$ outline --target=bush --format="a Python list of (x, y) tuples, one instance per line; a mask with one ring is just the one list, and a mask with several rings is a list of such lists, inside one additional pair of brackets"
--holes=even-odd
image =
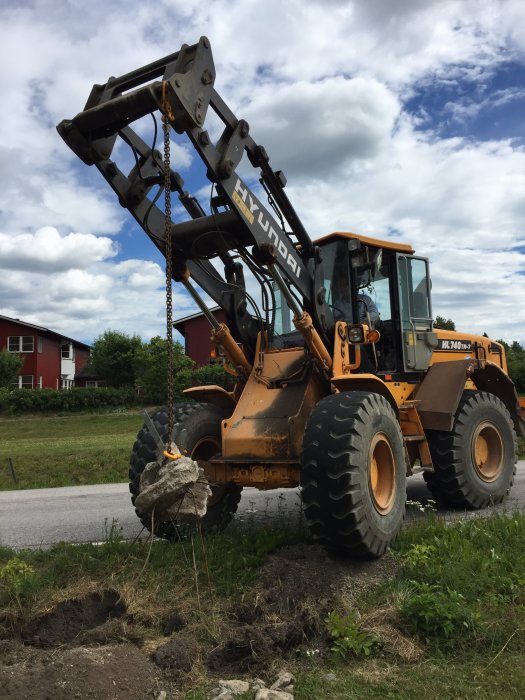
[(52, 412), (92, 410), (108, 407), (136, 405), (140, 401), (132, 387), (118, 389), (112, 388), (75, 388), (70, 390), (32, 389), (0, 390), (0, 412), (8, 413), (29, 412)]
[(411, 622), (418, 634), (426, 638), (431, 637), (440, 637), (449, 638), (461, 631), (468, 631), (474, 628), (478, 616), (469, 610), (464, 596), (458, 592), (451, 589), (441, 590), (438, 585), (420, 584), (413, 583), (414, 593), (400, 605), (400, 613)]
[(354, 611), (346, 615), (341, 615), (334, 611), (331, 611), (325, 621), (328, 631), (333, 641), (331, 648), (332, 652), (343, 659), (350, 655), (357, 656), (369, 656), (376, 648), (380, 646), (380, 640), (378, 636), (361, 628), (358, 622), (358, 614)]
[(0, 350), (0, 387), (8, 388), (16, 381), (24, 363), (24, 361), (21, 355), (4, 350)]
[(236, 378), (225, 371), (222, 365), (217, 364), (215, 365), (204, 365), (195, 369), (192, 374), (191, 382), (194, 386), (217, 385), (229, 391), (232, 390), (236, 382)]

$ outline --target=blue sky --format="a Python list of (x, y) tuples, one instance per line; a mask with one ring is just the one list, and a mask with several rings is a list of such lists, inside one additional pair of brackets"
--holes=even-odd
[(404, 103), (404, 108), (408, 113), (421, 117), (421, 122), (417, 128), (422, 131), (432, 130), (439, 138), (461, 137), (470, 138), (476, 141), (487, 141), (514, 138), (517, 144), (524, 145), (525, 131), (525, 122), (523, 118), (525, 111), (525, 71), (523, 63), (510, 59), (486, 73), (468, 79), (449, 81), (437, 78), (414, 89), (414, 93)]
[[(3, 107), (0, 130), (0, 313), (43, 325), (88, 342), (110, 327), (147, 338), (164, 332), (164, 294), (163, 261), (143, 232), (130, 221), (94, 168), (87, 168), (68, 150), (54, 130), (55, 124), (81, 110), (92, 86), (172, 52), (206, 34), (211, 40), (217, 73), (216, 86), (238, 116), (249, 120), (252, 136), (266, 147), (274, 168), (285, 170), (288, 194), (313, 239), (338, 229), (409, 242), (431, 261), (434, 313), (453, 318), (458, 328), (525, 343), (525, 3), (519, 0), (293, 0), (289, 2), (244, 0), (114, 2), (69, 0), (35, 0), (28, 2), (3, 2), (0, 11), (4, 39), (0, 48)], [(204, 205), (210, 194), (193, 152), (174, 136), (174, 158), (190, 192), (202, 192)], [(179, 287), (175, 288), (175, 316), (185, 316), (196, 309)]]

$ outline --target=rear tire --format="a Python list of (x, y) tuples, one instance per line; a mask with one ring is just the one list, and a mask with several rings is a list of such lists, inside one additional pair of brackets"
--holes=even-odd
[(301, 461), (301, 492), (306, 519), (314, 538), (328, 549), (354, 557), (371, 558), (382, 556), (396, 536), (403, 522), (406, 497), (406, 463), (403, 439), (398, 420), (388, 401), (378, 394), (356, 391), (331, 395), (322, 399), (313, 409), (305, 431)]
[(424, 477), (429, 489), (436, 500), (457, 507), (477, 509), (502, 502), (511, 488), (516, 470), (516, 436), (510, 414), (500, 399), (490, 393), (467, 390), (463, 395), (455, 415), (452, 432), (427, 431), (427, 437), (434, 465), (434, 472), (425, 472)]
[[(173, 440), (182, 451), (200, 463), (221, 452), (221, 422), (224, 417), (221, 411), (212, 404), (180, 403), (174, 405), (174, 423)], [(206, 533), (222, 531), (229, 523), (237, 509), (240, 500), (242, 488), (232, 482), (225, 484), (210, 484), (212, 494), (208, 500), (208, 508), (205, 515), (199, 522), (202, 532)], [(129, 474), (131, 498), (133, 505), (140, 491), (140, 478), (146, 464), (156, 460), (157, 445), (145, 425), (139, 432), (131, 454)], [(178, 538), (192, 528), (186, 523), (182, 524), (175, 521), (154, 523), (152, 528), (151, 517), (136, 510), (137, 515), (145, 527), (159, 537), (167, 539)], [(167, 410), (163, 408), (151, 417), (161, 439), (167, 443)]]

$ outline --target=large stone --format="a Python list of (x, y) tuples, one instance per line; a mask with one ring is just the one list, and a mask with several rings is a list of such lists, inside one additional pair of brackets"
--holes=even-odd
[(277, 680), (269, 687), (273, 690), (286, 690), (286, 688), (293, 685), (294, 680), (294, 676), (290, 673), (284, 670), (279, 673)]
[(255, 700), (294, 700), (294, 696), (287, 692), (280, 690), (264, 688), (257, 690)]
[(161, 521), (175, 520), (180, 522), (185, 521), (192, 521), (198, 518), (202, 518), (206, 514), (208, 497), (211, 495), (211, 490), (202, 469), (199, 468), (198, 481), (190, 485), (180, 494), (178, 498), (171, 506), (160, 513), (160, 517)]
[(147, 464), (141, 476), (140, 485), (140, 492), (136, 499), (135, 504), (138, 510), (144, 513), (151, 513), (154, 509), (157, 516), (171, 507), (176, 501), (180, 501), (189, 487), (197, 482), (199, 475), (199, 466), (195, 461), (187, 457), (182, 457), (178, 459), (161, 464), (154, 462)]
[(213, 691), (212, 695), (211, 700), (235, 700), (234, 695), (230, 690), (226, 689), (222, 689), (218, 688)]
[(248, 682), (241, 680), (220, 680), (219, 683), (220, 688), (224, 690), (228, 690), (234, 694), (240, 694), (248, 692), (250, 689), (250, 685)]

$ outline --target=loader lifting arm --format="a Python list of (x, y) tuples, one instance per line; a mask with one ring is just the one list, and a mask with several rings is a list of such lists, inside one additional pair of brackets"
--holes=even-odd
[[(173, 278), (180, 282), (192, 278), (226, 312), (228, 325), (235, 340), (244, 345), (249, 358), (255, 350), (257, 332), (263, 328), (248, 311), (243, 267), (238, 257), (269, 286), (273, 282), (295, 290), (291, 300), (300, 298), (313, 323), (308, 332), (315, 336), (314, 348), (321, 360), (330, 356), (334, 326), (332, 312), (325, 302), (321, 258), (284, 191), (286, 181), (282, 173), (272, 170), (266, 150), (252, 139), (247, 121), (238, 120), (214, 88), (215, 70), (209, 40), (203, 36), (195, 46), (183, 45), (180, 51), (118, 78), (112, 77), (103, 85), (94, 86), (83, 111), (71, 120), (63, 120), (56, 128), (66, 143), (87, 165), (95, 165), (117, 195), (121, 205), (127, 208), (158, 249), (165, 255), (165, 213), (155, 204), (159, 195), (149, 196), (154, 187), (161, 193), (164, 180), (164, 162), (154, 143), (149, 146), (129, 124), (151, 114), (158, 112), (168, 114), (170, 125), (179, 134), (185, 133), (206, 166), (206, 175), (217, 191), (210, 201), (211, 213), (207, 215), (197, 199), (186, 192), (181, 174), (170, 170), (171, 187), (190, 218), (180, 223), (171, 222)], [(251, 165), (260, 170), (260, 181), (274, 210), (271, 214), (236, 171), (245, 151)], [(116, 147), (118, 136), (130, 148), (135, 163), (126, 176), (115, 160), (121, 153)], [(207, 114), (214, 111), (224, 126), (222, 134), (215, 144), (205, 126)], [(224, 277), (220, 276), (210, 260), (218, 257), (224, 266)], [(301, 304), (296, 304), (295, 315), (301, 310)]]

